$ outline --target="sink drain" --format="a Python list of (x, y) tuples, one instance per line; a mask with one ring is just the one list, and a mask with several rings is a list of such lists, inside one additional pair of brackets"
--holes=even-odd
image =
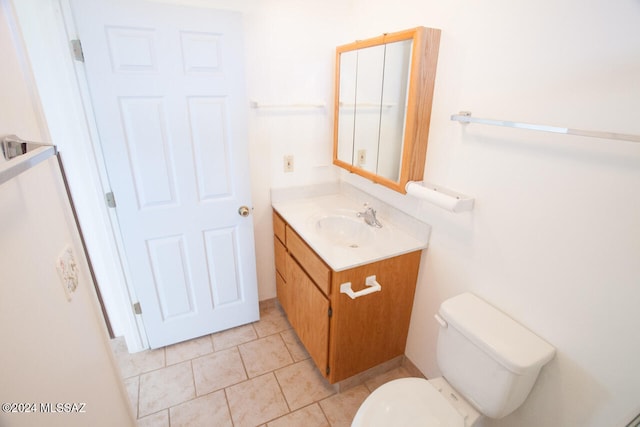
[(358, 244), (352, 244), (348, 246), (352, 248), (357, 248), (359, 247)]

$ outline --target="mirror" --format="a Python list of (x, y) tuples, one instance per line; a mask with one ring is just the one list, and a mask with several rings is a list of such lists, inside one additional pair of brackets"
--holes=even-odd
[(334, 164), (405, 194), (405, 183), (412, 180), (422, 181), (423, 175), (440, 34), (439, 30), (420, 27), (340, 46), (336, 50), (336, 76), (334, 138)]

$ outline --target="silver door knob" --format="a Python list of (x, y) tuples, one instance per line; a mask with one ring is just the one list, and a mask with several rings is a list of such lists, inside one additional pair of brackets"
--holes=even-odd
[(250, 210), (249, 207), (245, 206), (241, 206), (238, 210), (239, 215), (246, 217), (250, 214)]

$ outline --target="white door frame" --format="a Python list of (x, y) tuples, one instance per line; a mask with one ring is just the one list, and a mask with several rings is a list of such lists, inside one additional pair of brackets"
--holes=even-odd
[(26, 47), (43, 111), (53, 143), (59, 147), (65, 165), (71, 190), (101, 293), (115, 334), (124, 336), (130, 353), (149, 348), (141, 316), (133, 313), (132, 304), (137, 301), (129, 276), (120, 238), (120, 231), (114, 209), (109, 209), (104, 202), (104, 195), (110, 189), (92, 109), (83, 64), (72, 59), (69, 42), (77, 36), (72, 16), (69, 0), (50, 0), (45, 4), (40, 0), (12, 0), (15, 13)]
[[(115, 209), (107, 207), (105, 203), (102, 207), (108, 214), (112, 240), (110, 246), (115, 247), (119, 269), (118, 275), (122, 278), (118, 284), (122, 291), (128, 296), (127, 305), (123, 308), (129, 311), (129, 316), (135, 320), (135, 326), (122, 331), (126, 339), (129, 351), (133, 352), (150, 348), (141, 314), (137, 316), (133, 311), (133, 306), (138, 300), (132, 282), (127, 259), (125, 253), (119, 224)], [(95, 188), (101, 194), (105, 194), (111, 191), (105, 160), (103, 156), (100, 137), (98, 132), (87, 80), (86, 72), (83, 62), (77, 61), (73, 58), (69, 57), (74, 69), (79, 92), (85, 112), (87, 129), (90, 135), (93, 158), (102, 186)], [(60, 2), (68, 44), (75, 39), (79, 39), (78, 33), (74, 23), (70, 0), (56, 0)], [(131, 348), (130, 341), (135, 344), (135, 348)]]

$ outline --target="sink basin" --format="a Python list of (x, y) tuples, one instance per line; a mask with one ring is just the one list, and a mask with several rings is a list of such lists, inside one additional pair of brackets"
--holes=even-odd
[[(430, 226), (380, 201), (354, 196), (354, 193), (336, 193), (305, 197), (308, 192), (308, 187), (294, 191), (289, 200), (277, 200), (273, 202), (274, 209), (286, 222), (332, 270), (338, 272), (426, 248), (429, 240)], [(357, 217), (357, 213), (362, 210), (366, 201), (377, 208), (383, 228), (375, 228), (366, 224), (363, 218)]]
[(365, 223), (362, 219), (357, 217), (355, 212), (351, 213), (328, 214), (321, 217), (315, 222), (315, 229), (318, 234), (332, 243), (336, 245), (357, 248), (368, 244), (374, 239), (374, 229)]

